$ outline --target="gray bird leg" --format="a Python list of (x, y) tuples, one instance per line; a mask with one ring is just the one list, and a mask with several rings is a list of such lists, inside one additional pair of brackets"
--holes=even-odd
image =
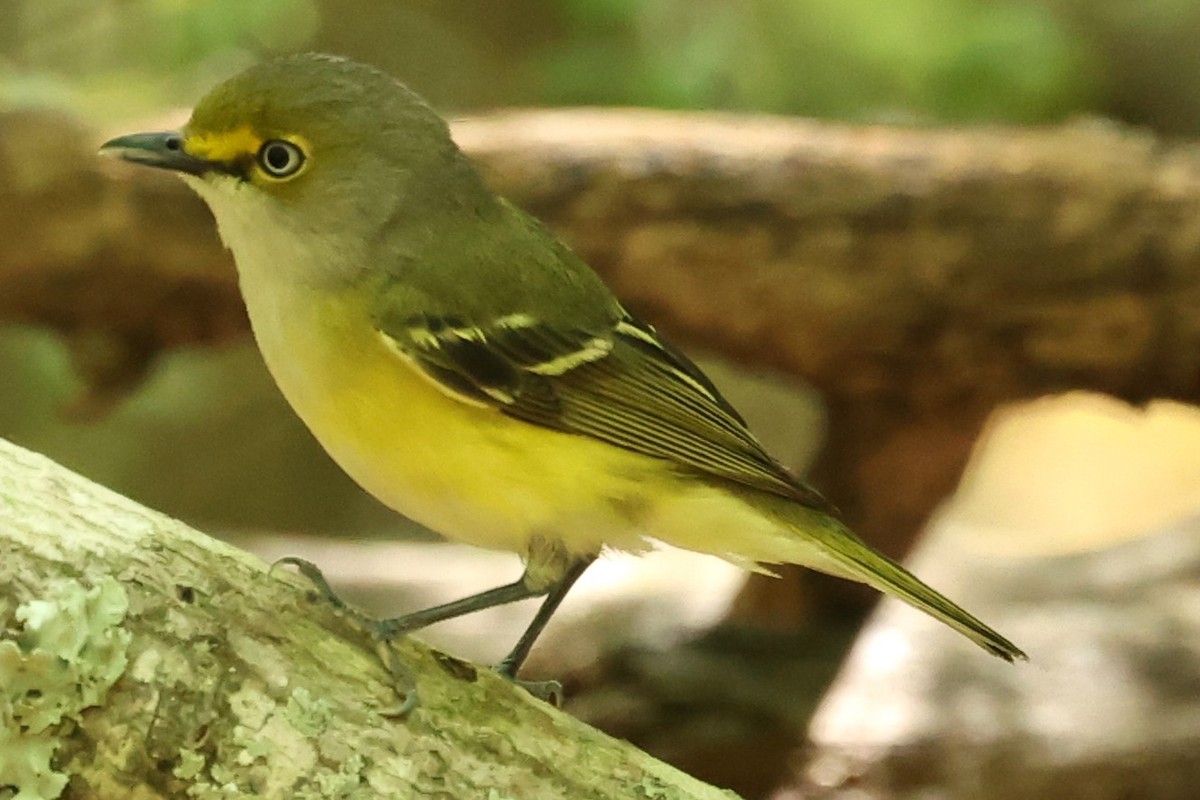
[[(529, 682), (517, 680), (516, 674), (536, 641), (572, 586), (595, 559), (591, 556), (569, 562), (561, 579), (546, 583), (543, 564), (536, 574), (529, 565), (520, 580), (457, 600), (390, 619), (378, 620), (349, 607), (334, 591), (314, 563), (295, 557), (285, 557), (274, 563), (292, 565), (313, 584), (319, 594), (364, 631), (383, 643), (436, 623), (490, 608), (538, 596), (546, 598), (513, 649), (497, 666), (497, 672), (540, 698), (556, 704), (561, 697), (561, 686), (557, 681)], [(404, 711), (416, 705), (410, 679), (390, 653), (384, 660), (391, 672), (404, 684), (400, 694), (406, 697)]]

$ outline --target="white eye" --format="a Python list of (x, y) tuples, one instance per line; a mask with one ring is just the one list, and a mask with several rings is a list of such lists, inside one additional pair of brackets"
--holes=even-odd
[(295, 174), (305, 163), (306, 156), (300, 148), (291, 142), (280, 140), (270, 140), (263, 143), (257, 154), (257, 160), (262, 170), (270, 176), (276, 178), (286, 178)]

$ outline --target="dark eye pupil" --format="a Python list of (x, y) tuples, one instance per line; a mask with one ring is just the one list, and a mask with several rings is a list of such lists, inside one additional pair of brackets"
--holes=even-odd
[(304, 153), (299, 147), (289, 142), (276, 140), (265, 143), (259, 151), (258, 159), (263, 169), (272, 176), (280, 178), (289, 176), (297, 172), (304, 163)]
[(285, 147), (281, 145), (273, 145), (268, 147), (265, 155), (268, 165), (277, 170), (282, 170), (289, 166), (292, 156), (289, 150)]

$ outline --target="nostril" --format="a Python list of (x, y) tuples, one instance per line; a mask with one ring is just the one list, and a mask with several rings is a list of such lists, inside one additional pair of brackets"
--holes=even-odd
[(165, 146), (167, 150), (176, 151), (180, 151), (182, 148), (182, 138), (176, 135), (172, 135), (167, 138), (165, 142)]

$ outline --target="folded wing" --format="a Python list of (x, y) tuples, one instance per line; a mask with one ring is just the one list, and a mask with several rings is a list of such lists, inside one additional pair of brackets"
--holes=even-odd
[(794, 477), (764, 450), (739, 416), (692, 361), (663, 341), (651, 327), (624, 313), (604, 331), (552, 325), (522, 313), (485, 321), (472, 321), (452, 316), (421, 316), (377, 322), (380, 333), (394, 350), (449, 395), (546, 428), (590, 437), (707, 475), (784, 496), (821, 510), (832, 510), (821, 495)]

